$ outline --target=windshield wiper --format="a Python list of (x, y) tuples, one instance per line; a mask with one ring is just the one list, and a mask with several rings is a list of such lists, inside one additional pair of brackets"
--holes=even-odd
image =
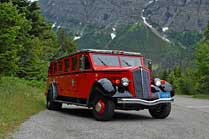
[(102, 60), (98, 57), (98, 60), (105, 66), (107, 66), (107, 64)]
[(131, 66), (127, 61), (123, 60), (122, 60), (127, 66)]

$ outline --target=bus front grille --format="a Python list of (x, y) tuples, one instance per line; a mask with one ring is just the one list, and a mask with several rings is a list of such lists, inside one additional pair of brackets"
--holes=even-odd
[(149, 72), (141, 68), (140, 69), (133, 72), (134, 86), (135, 90), (135, 94), (137, 98), (143, 98), (148, 99), (150, 96), (150, 85)]

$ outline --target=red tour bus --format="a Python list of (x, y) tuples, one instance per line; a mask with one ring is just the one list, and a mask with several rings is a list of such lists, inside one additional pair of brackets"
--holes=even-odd
[(102, 121), (111, 119), (114, 113), (114, 109), (129, 110), (139, 110), (148, 109), (153, 118), (165, 118), (170, 114), (171, 108), (171, 103), (174, 99), (174, 93), (173, 86), (164, 80), (160, 80), (159, 78), (151, 79), (151, 69), (146, 68), (144, 62), (144, 58), (140, 53), (120, 51), (110, 50), (105, 50), (85, 49), (53, 61), (50, 64), (48, 72), (47, 90), (45, 94), (47, 103), (46, 105), (48, 110), (54, 110), (61, 109), (63, 103), (68, 104), (72, 104), (92, 108), (93, 114), (96, 120), (100, 120)]

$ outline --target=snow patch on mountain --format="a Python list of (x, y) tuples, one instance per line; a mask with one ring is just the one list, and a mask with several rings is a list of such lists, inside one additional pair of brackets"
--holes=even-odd
[(27, 1), (32, 2), (38, 1), (40, 0), (29, 0)]
[(163, 27), (162, 30), (164, 32), (168, 31), (170, 29), (167, 27)]
[(76, 36), (72, 39), (75, 41), (80, 39), (82, 37), (80, 36)]
[(145, 18), (142, 14), (141, 18), (143, 19), (144, 24), (150, 28), (152, 28), (152, 25), (147, 22), (146, 17)]
[[(147, 7), (148, 7), (155, 2), (159, 1), (157, 0), (150, 0), (146, 5), (144, 9), (142, 10), (141, 17), (145, 25), (151, 29), (151, 31), (163, 40), (169, 43), (172, 42), (167, 38), (166, 37), (164, 34), (162, 37), (161, 33), (159, 33), (150, 23), (149, 24), (147, 20), (149, 17), (151, 15), (148, 15), (148, 17), (145, 17), (144, 14), (145, 11)], [(163, 27), (162, 30), (164, 32), (168, 31), (170, 29), (167, 27)]]
[(110, 36), (111, 34), (111, 38), (112, 40), (115, 39), (116, 35), (115, 33), (111, 33)]
[(51, 28), (55, 28), (56, 26), (56, 21), (52, 26)]
[(151, 0), (147, 3), (151, 4), (155, 1), (153, 0)]

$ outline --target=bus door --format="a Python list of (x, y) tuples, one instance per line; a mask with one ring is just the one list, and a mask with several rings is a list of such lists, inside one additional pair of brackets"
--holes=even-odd
[(93, 73), (89, 72), (92, 70), (90, 62), (88, 55), (83, 55), (85, 54), (79, 56), (79, 79), (77, 80), (78, 86), (78, 96), (81, 98), (85, 98), (87, 97), (90, 90), (91, 84), (90, 86), (91, 82), (91, 78), (92, 80), (91, 75)]

